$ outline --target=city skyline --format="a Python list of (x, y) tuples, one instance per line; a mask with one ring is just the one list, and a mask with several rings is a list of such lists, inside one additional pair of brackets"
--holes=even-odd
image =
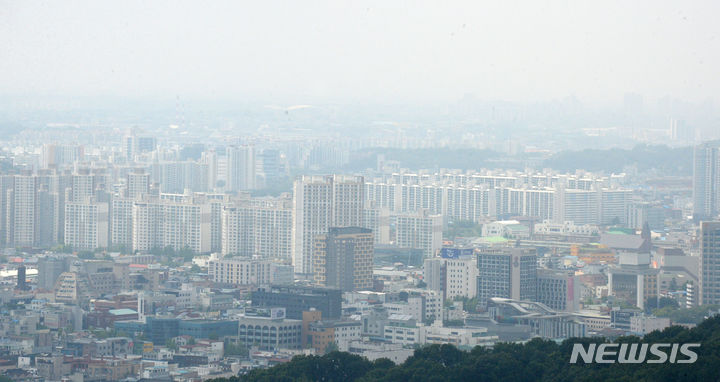
[(0, 15), (0, 382), (75, 381), (175, 382), (301, 380), (353, 381), (458, 380), (707, 380), (717, 377), (720, 343), (720, 106), (715, 98), (719, 90), (720, 42), (714, 17), (720, 6), (708, 1), (570, 2), (566, 1), (332, 2), (251, 1), (3, 1)]

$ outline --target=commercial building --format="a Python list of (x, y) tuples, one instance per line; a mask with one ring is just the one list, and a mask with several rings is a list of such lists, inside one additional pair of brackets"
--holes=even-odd
[(248, 347), (255, 346), (263, 350), (292, 349), (297, 349), (301, 347), (302, 324), (302, 320), (286, 318), (283, 308), (276, 308), (274, 309), (246, 309), (246, 313), (239, 318), (238, 342)]
[(639, 335), (644, 335), (657, 330), (661, 331), (671, 325), (670, 318), (639, 315), (637, 315), (630, 318), (630, 331)]
[(477, 296), (479, 304), (486, 304), (488, 300), (494, 297), (536, 301), (537, 295), (537, 262), (536, 251), (532, 249), (508, 248), (503, 248), (495, 250), (481, 250), (477, 255), (478, 276), (477, 281)]
[(129, 333), (144, 332), (146, 337), (156, 345), (164, 345), (168, 340), (176, 337), (185, 335), (200, 339), (205, 339), (213, 337), (221, 338), (227, 336), (234, 336), (238, 335), (238, 321), (234, 320), (184, 320), (177, 318), (173, 318), (155, 317), (151, 316), (146, 318), (146, 322), (144, 324), (134, 321), (121, 321), (115, 322), (115, 328), (119, 330), (124, 330)]
[(537, 301), (544, 304), (557, 311), (566, 311), (570, 312), (577, 311), (580, 307), (581, 293), (582, 283), (570, 272), (566, 271), (543, 269), (539, 269), (537, 275)]
[(619, 264), (608, 268), (608, 294), (616, 297), (639, 308), (644, 308), (646, 303), (652, 299), (657, 300), (659, 295), (658, 269), (650, 268), (650, 255), (646, 253), (621, 253), (619, 257)]
[(477, 292), (477, 278), (478, 274), (477, 259), (472, 248), (442, 248), (439, 257), (425, 259), (423, 266), (423, 279), (427, 285), (427, 289), (436, 291), (441, 293), (444, 299), (452, 299), (456, 297), (463, 297), (472, 298), (476, 296)]
[(303, 311), (309, 311), (313, 309), (321, 311), (323, 319), (339, 319), (341, 315), (342, 292), (338, 289), (315, 287), (289, 286), (276, 285), (269, 287), (260, 287), (251, 294), (252, 305), (260, 307), (284, 307), (286, 310), (286, 316), (291, 319), (301, 320)]
[(315, 242), (314, 269), (316, 283), (329, 287), (337, 288), (344, 292), (359, 290), (370, 290), (373, 285), (372, 271), (374, 250), (374, 240), (372, 230), (358, 227), (331, 227), (327, 234), (316, 237)]
[(410, 292), (406, 301), (386, 302), (384, 305), (389, 315), (408, 315), (419, 322), (430, 323), (443, 320), (443, 304), (444, 300), (441, 294), (433, 291), (423, 291), (418, 290)]
[(329, 321), (318, 321), (309, 323), (307, 337), (308, 335), (308, 345), (313, 348), (318, 354), (323, 354), (331, 343), (335, 343), (340, 351), (348, 351), (350, 342), (360, 340), (362, 332), (362, 322), (349, 320), (333, 320)]

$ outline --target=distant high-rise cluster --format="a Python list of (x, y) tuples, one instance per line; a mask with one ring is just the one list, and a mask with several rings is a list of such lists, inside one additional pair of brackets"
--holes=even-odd
[(480, 222), (488, 217), (517, 216), (526, 216), (559, 222), (572, 221), (578, 224), (627, 224), (629, 208), (632, 200), (632, 190), (621, 187), (619, 177), (600, 177), (589, 174), (583, 176), (562, 174), (525, 172), (513, 173), (471, 172), (466, 173), (452, 172), (433, 173), (399, 173), (367, 180), (365, 197), (376, 206), (389, 209), (393, 214), (424, 209), (452, 220), (467, 220)]

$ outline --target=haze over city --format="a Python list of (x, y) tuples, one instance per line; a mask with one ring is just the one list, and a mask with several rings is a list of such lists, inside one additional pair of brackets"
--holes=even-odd
[(720, 351), (720, 115), (718, 104), (720, 53), (716, 2), (426, 1), (234, 1), (0, 1), (0, 381), (244, 382), (249, 381), (559, 381), (592, 380), (701, 381), (717, 379)]
[(619, 102), (625, 93), (638, 93), (652, 99), (668, 96), (696, 102), (712, 98), (720, 87), (715, 71), (720, 64), (720, 42), (713, 15), (719, 10), (716, 2), (641, 1), (637, 2), (454, 2), (444, 5), (434, 2), (240, 2), (222, 1), (203, 4), (191, 1), (68, 2), (26, 1), (4, 3), (0, 19), (0, 45), (3, 51), (0, 72), (3, 95), (18, 95), (174, 97), (281, 100), (390, 102), (453, 101), (468, 93), (485, 100), (538, 101), (575, 96), (590, 102)]

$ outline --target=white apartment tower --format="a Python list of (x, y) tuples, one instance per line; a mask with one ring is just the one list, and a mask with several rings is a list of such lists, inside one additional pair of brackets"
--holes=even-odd
[(133, 206), (133, 230), (132, 234), (133, 250), (147, 251), (157, 248), (163, 248), (169, 246), (177, 250), (181, 250), (187, 248), (197, 253), (205, 253), (210, 252), (212, 235), (211, 228), (211, 216), (212, 204), (207, 202), (197, 203), (191, 200), (182, 200), (178, 201), (163, 199), (164, 200), (136, 201)]
[(255, 175), (256, 171), (255, 156), (255, 151), (253, 146), (229, 146), (227, 149), (227, 189), (231, 191), (249, 190), (255, 188)]
[(93, 250), (97, 248), (105, 248), (108, 246), (109, 224), (109, 208), (108, 203), (100, 203), (89, 200), (85, 202), (69, 202), (65, 204), (65, 217), (64, 232), (65, 244), (74, 249), (83, 250)]
[(238, 201), (234, 205), (224, 206), (222, 213), (222, 251), (223, 255), (236, 254), (244, 256), (256, 256), (260, 258), (276, 258), (289, 260), (291, 256), (292, 240), (292, 201), (288, 198), (281, 198), (277, 199), (262, 199)]
[(131, 199), (135, 199), (143, 195), (148, 194), (149, 190), (150, 182), (150, 176), (142, 169), (134, 169), (131, 173), (127, 174), (126, 181), (127, 193), (127, 197)]
[(699, 145), (694, 148), (693, 162), (693, 214), (701, 218), (711, 218), (718, 214), (720, 203), (720, 142), (709, 142)]
[(396, 216), (396, 243), (399, 248), (407, 248), (422, 249), (425, 257), (433, 257), (442, 246), (442, 232), (443, 220), (442, 215), (434, 215), (426, 210), (420, 210), (413, 213), (400, 214)]
[(33, 176), (15, 176), (14, 184), (8, 196), (8, 204), (12, 204), (7, 207), (8, 215), (7, 243), (12, 246), (19, 247), (32, 247), (35, 242), (35, 232), (37, 216), (37, 202), (36, 191), (38, 186), (37, 177)]
[(134, 201), (127, 198), (113, 198), (111, 204), (112, 207), (111, 212), (110, 237), (110, 241), (112, 245), (123, 246), (127, 249), (132, 248), (133, 244), (132, 238), (133, 228), (133, 207)]
[(326, 234), (329, 227), (358, 227), (363, 225), (364, 195), (364, 179), (360, 176), (350, 176), (334, 175), (332, 176), (304, 176), (294, 181), (293, 192), (292, 258), (296, 273), (309, 275), (313, 273), (313, 261), (314, 241), (316, 236)]

